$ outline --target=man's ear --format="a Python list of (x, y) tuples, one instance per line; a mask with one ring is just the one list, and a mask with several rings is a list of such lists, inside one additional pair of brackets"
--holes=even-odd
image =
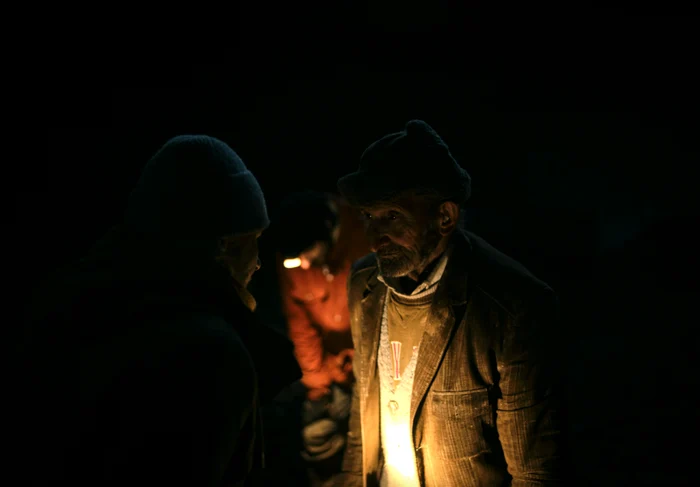
[(452, 233), (455, 229), (457, 225), (459, 216), (459, 205), (451, 201), (446, 201), (440, 204), (438, 212), (438, 227), (441, 235), (446, 236)]

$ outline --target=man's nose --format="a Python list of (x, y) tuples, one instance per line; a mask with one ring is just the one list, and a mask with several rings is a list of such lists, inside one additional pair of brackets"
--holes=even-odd
[(387, 235), (375, 234), (370, 239), (370, 247), (372, 252), (376, 252), (380, 248), (390, 243), (390, 239)]
[(374, 252), (380, 247), (388, 241), (388, 239), (385, 225), (380, 221), (374, 219), (368, 222), (366, 229), (366, 235), (368, 239), (370, 245), (370, 249)]
[(260, 269), (262, 264), (261, 259), (258, 257), (256, 261), (256, 271)]

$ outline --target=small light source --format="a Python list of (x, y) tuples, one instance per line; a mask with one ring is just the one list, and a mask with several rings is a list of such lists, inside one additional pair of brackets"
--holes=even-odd
[(301, 259), (299, 258), (295, 258), (291, 259), (285, 259), (283, 263), (284, 267), (289, 269), (294, 268), (300, 267), (301, 265)]

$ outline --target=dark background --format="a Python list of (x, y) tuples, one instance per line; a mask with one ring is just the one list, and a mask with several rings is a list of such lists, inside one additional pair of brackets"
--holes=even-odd
[[(50, 46), (34, 96), (45, 152), (23, 166), (15, 189), (17, 233), (23, 270), (16, 287), (23, 296), (47, 271), (80, 255), (120, 217), (126, 198), (148, 158), (172, 135), (201, 132), (222, 138), (236, 150), (262, 183), (273, 219), (280, 199), (290, 191), (305, 189), (334, 190), (337, 178), (355, 168), (363, 148), (380, 136), (399, 129), (411, 118), (423, 118), (436, 129), (474, 180), (468, 216), (470, 228), (550, 282), (561, 296), (570, 344), (571, 433), (578, 476), (585, 485), (690, 485), (696, 424), (695, 329), (698, 131), (697, 17), (633, 16), (618, 10), (592, 10), (557, 16), (465, 16), (452, 13), (438, 1), (430, 12), (409, 12), (379, 3), (373, 9), (338, 8), (332, 28), (310, 16), (279, 11), (273, 20), (250, 8), (235, 32), (235, 47), (219, 53), (165, 50), (153, 58), (117, 57), (109, 63), (87, 51)], [(262, 237), (263, 268), (253, 283), (263, 319), (276, 326), (284, 326), (278, 310), (270, 241)]]

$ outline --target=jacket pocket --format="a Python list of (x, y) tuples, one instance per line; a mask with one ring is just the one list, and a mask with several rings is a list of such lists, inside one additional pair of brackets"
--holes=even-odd
[(430, 449), (436, 455), (438, 460), (451, 460), (461, 458), (468, 458), (489, 451), (489, 445), (486, 439), (488, 430), (492, 425), (492, 416), (487, 387), (469, 391), (432, 391), (430, 395), (429, 437)]

